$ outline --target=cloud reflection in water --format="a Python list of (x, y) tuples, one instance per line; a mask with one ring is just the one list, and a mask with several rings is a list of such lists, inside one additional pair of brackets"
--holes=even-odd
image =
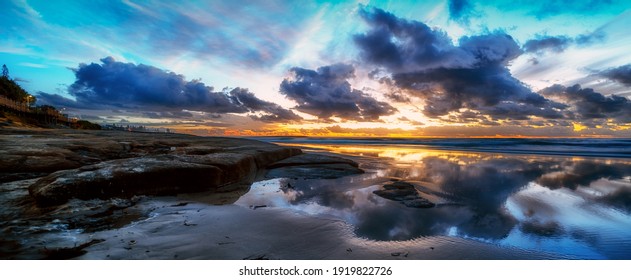
[[(435, 151), (418, 148), (391, 146), (384, 148), (378, 146), (352, 147), (323, 145), (317, 148), (353, 156), (368, 173), (331, 180), (299, 180), (279, 179), (256, 183), (252, 191), (241, 198), (237, 204), (266, 204), (273, 207), (287, 207), (306, 214), (341, 219), (353, 225), (359, 237), (381, 241), (408, 240), (425, 236), (452, 235), (505, 245), (540, 250), (589, 258), (631, 258), (631, 252), (631, 222), (631, 162), (623, 159), (616, 160), (589, 158), (513, 155), (469, 152)], [(401, 179), (415, 184), (421, 195), (437, 203), (436, 207), (428, 209), (409, 208), (399, 203), (376, 196), (372, 193), (392, 178)]]

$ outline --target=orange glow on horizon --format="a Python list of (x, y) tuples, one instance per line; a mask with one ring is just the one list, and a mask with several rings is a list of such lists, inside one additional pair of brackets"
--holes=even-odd
[[(303, 137), (352, 138), (468, 138), (472, 139), (485, 138), (606, 138), (629, 138), (624, 133), (617, 135), (609, 135), (602, 133), (606, 129), (594, 130), (576, 123), (573, 127), (562, 127), (557, 131), (564, 132), (557, 135), (545, 135), (549, 130), (530, 127), (526, 134), (516, 133), (500, 133), (508, 126), (496, 127), (470, 126), (472, 125), (427, 127), (410, 130), (392, 127), (385, 123), (377, 123), (374, 127), (366, 128), (348, 128), (342, 127), (343, 123), (317, 127), (312, 124), (304, 127), (294, 124), (290, 126), (282, 124), (249, 125), (228, 127), (195, 125), (188, 125), (184, 124), (165, 126), (173, 131), (180, 133), (208, 136), (251, 137)], [(613, 127), (608, 129), (628, 130), (631, 126), (627, 125), (621, 126)]]

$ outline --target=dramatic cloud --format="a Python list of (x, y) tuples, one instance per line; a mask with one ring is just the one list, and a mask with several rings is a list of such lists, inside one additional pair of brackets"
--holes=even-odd
[(571, 45), (573, 44), (580, 46), (589, 45), (604, 40), (605, 36), (603, 32), (595, 32), (593, 33), (580, 35), (574, 38), (566, 36), (557, 36), (539, 35), (534, 39), (528, 40), (523, 46), (524, 52), (541, 54), (547, 51), (551, 51), (557, 53), (561, 53)]
[(597, 92), (590, 88), (582, 88), (577, 84), (570, 87), (566, 87), (561, 85), (554, 85), (540, 91), (543, 95), (560, 99), (572, 107), (566, 113), (568, 118), (578, 120), (603, 119), (607, 119), (612, 118), (624, 123), (631, 123), (631, 101), (627, 98), (615, 95), (605, 96)]
[(264, 101), (258, 98), (246, 89), (240, 88), (236, 88), (230, 91), (230, 96), (233, 102), (242, 106), (254, 112), (258, 111), (261, 112), (266, 112), (261, 116), (250, 116), (259, 120), (269, 122), (274, 122), (292, 120), (300, 120), (301, 118), (290, 110), (285, 109), (278, 105), (270, 102)]
[(322, 119), (328, 119), (332, 117), (338, 117), (349, 120), (368, 121), (378, 120), (380, 116), (391, 115), (397, 110), (385, 102), (380, 102), (360, 90), (352, 89), (348, 79), (353, 78), (355, 69), (352, 65), (342, 64), (336, 64), (321, 67), (316, 70), (306, 69), (295, 67), (290, 70), (292, 77), (283, 80), (280, 86), (280, 92), (285, 95), (290, 99), (298, 103), (295, 109), (318, 117)]
[[(266, 121), (286, 121), (300, 119), (294, 113), (275, 104), (261, 100), (245, 89), (237, 88), (229, 92), (217, 92), (199, 80), (186, 81), (184, 76), (148, 65), (118, 62), (110, 57), (101, 60), (102, 63), (80, 64), (78, 68), (74, 69), (76, 80), (68, 89), (69, 94), (74, 97), (76, 101), (56, 95), (40, 93), (40, 99), (57, 106), (63, 106), (84, 109), (125, 109), (149, 112), (147, 116), (152, 117), (181, 117), (190, 116), (190, 113), (181, 113), (183, 109), (217, 114), (222, 113), (251, 113), (260, 112), (263, 116), (253, 116), (254, 118)], [(160, 114), (152, 114), (151, 111), (160, 111)]]
[(89, 64), (81, 64), (75, 71), (76, 80), (69, 88), (69, 93), (76, 98), (78, 103), (96, 107), (110, 106), (116, 108), (133, 108), (142, 106), (172, 108), (184, 108), (221, 113), (243, 113), (248, 111), (232, 103), (227, 95), (220, 92), (214, 92), (212, 87), (207, 86), (199, 80), (186, 81), (183, 76), (148, 65), (118, 62), (110, 57), (101, 60), (102, 64), (93, 63)]
[(425, 98), (424, 112), (427, 116), (434, 117), (442, 116), (452, 112), (457, 112), (461, 109), (472, 109), (499, 119), (526, 119), (530, 116), (541, 116), (549, 118), (556, 118), (561, 117), (557, 109), (565, 107), (532, 92), (511, 75), (507, 69), (495, 67), (485, 67), (470, 69), (463, 68), (455, 69), (449, 69), (441, 68), (429, 71), (397, 74), (393, 76), (399, 86), (411, 90), (417, 95)]
[(470, 54), (454, 46), (447, 34), (438, 30), (433, 30), (422, 22), (402, 20), (392, 14), (377, 8), (364, 8), (359, 10), (359, 15), (372, 28), (368, 33), (354, 35), (354, 41), (360, 49), (362, 58), (366, 61), (386, 68), (391, 71), (398, 72), (420, 70), (441, 67), (470, 66), (475, 62), (475, 58)]
[(457, 113), (462, 109), (474, 110), (497, 119), (527, 119), (531, 116), (539, 116), (549, 118), (561, 118), (559, 111), (566, 106), (553, 102), (535, 93), (511, 75), (507, 67), (509, 62), (521, 55), (522, 51), (512, 37), (501, 32), (461, 38), (456, 47), (443, 31), (433, 30), (421, 22), (404, 20), (377, 8), (359, 10), (359, 15), (372, 27), (367, 33), (356, 35), (354, 39), (360, 49), (363, 60), (376, 66), (385, 68), (391, 72), (395, 85), (425, 100), (424, 114), (431, 117), (438, 117), (452, 113)]
[(623, 84), (627, 86), (631, 86), (631, 63), (626, 65), (615, 68), (613, 68), (600, 72), (600, 75), (615, 81)]
[(541, 36), (538, 38), (529, 40), (524, 44), (523, 48), (525, 52), (536, 53), (540, 53), (544, 51), (548, 50), (559, 53), (564, 51), (572, 42), (572, 39), (566, 36)]

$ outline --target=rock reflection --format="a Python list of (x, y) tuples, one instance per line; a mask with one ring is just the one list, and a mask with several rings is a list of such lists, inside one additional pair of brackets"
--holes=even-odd
[[(622, 229), (631, 225), (631, 162), (624, 160), (589, 159), (565, 157), (489, 154), (425, 150), (417, 148), (395, 147), (382, 148), (377, 146), (363, 147), (320, 146), (330, 151), (353, 155), (367, 174), (332, 180), (287, 180), (291, 187), (280, 186), (282, 197), (288, 202), (286, 206), (314, 215), (335, 216), (353, 225), (358, 236), (373, 240), (408, 240), (424, 236), (453, 235), (492, 242), (510, 240), (519, 246), (530, 247), (540, 239), (566, 239), (584, 246), (601, 246), (610, 236), (596, 228), (605, 225), (617, 238), (631, 243), (631, 234)], [(371, 193), (394, 178), (415, 184), (417, 190), (437, 203), (437, 207), (426, 209), (409, 208), (397, 202), (381, 198)], [(616, 210), (621, 216), (602, 215)], [(609, 257), (631, 256), (627, 253), (613, 254)], [(244, 200), (254, 199), (247, 193)], [(576, 253), (570, 249), (568, 253)]]

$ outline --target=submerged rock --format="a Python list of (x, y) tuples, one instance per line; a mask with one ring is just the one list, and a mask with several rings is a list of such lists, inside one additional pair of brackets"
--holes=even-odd
[(392, 183), (384, 185), (382, 189), (373, 191), (374, 194), (389, 200), (398, 201), (408, 207), (417, 208), (430, 208), (435, 206), (435, 204), (424, 198), (420, 196), (414, 185), (406, 182), (401, 181), (397, 181)]
[(301, 154), (274, 163), (267, 167), (270, 169), (266, 174), (266, 178), (291, 178), (314, 179), (334, 179), (346, 176), (360, 174), (365, 172), (358, 168), (358, 164), (351, 160), (333, 156), (313, 154)]

